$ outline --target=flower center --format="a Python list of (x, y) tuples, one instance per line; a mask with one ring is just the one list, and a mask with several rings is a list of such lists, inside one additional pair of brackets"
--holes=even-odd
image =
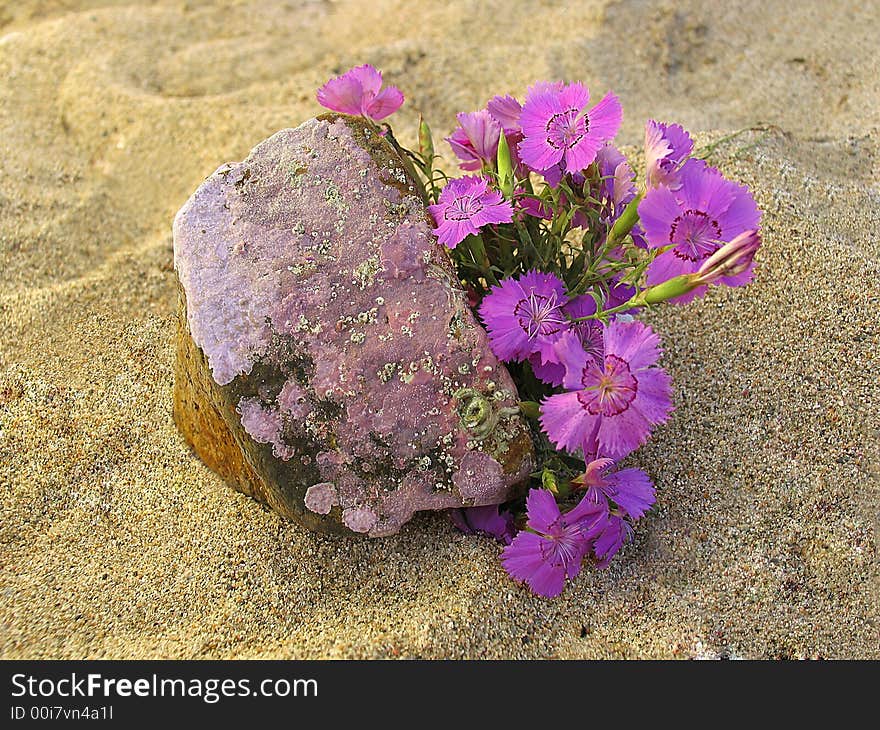
[(549, 145), (555, 149), (569, 149), (575, 146), (587, 133), (589, 129), (589, 120), (586, 114), (581, 114), (577, 108), (570, 108), (562, 112), (555, 114), (547, 121), (546, 128), (547, 135), (546, 140)]
[(459, 221), (471, 219), (484, 208), (480, 199), (470, 195), (462, 195), (454, 200), (449, 204), (444, 212), (444, 217), (448, 220)]
[(560, 332), (564, 327), (567, 320), (557, 303), (557, 295), (555, 290), (548, 295), (537, 294), (533, 290), (526, 298), (519, 300), (514, 309), (514, 315), (522, 328), (530, 339), (540, 336), (547, 337)]
[(708, 213), (698, 210), (690, 209), (685, 211), (674, 219), (670, 227), (669, 240), (676, 245), (672, 252), (679, 258), (693, 262), (701, 261), (715, 252), (720, 246), (721, 228), (717, 221), (709, 217)]
[(543, 561), (555, 566), (567, 566), (577, 562), (582, 555), (582, 543), (580, 539), (580, 530), (575, 527), (567, 526), (560, 517), (550, 526), (545, 535), (548, 540), (541, 543), (541, 552)]
[(638, 382), (632, 374), (626, 361), (614, 355), (606, 355), (603, 369), (593, 362), (589, 364), (583, 369), (582, 384), (584, 389), (578, 392), (578, 399), (581, 404), (590, 414), (611, 417), (626, 411), (637, 394)]

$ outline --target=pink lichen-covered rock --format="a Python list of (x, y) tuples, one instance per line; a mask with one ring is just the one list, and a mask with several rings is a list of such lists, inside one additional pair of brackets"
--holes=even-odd
[(532, 447), (528, 429), (516, 411), (517, 396), (510, 376), (489, 350), (486, 335), (469, 310), (447, 254), (434, 240), (423, 202), (393, 147), (358, 119), (330, 115), (278, 133), (256, 147), (244, 162), (221, 166), (179, 211), (174, 224), (174, 255), (181, 288), (181, 313), (175, 395), (175, 420), (201, 457), (231, 484), (313, 529), (378, 536), (395, 533), (417, 511), (497, 503), (510, 497), (532, 469)]

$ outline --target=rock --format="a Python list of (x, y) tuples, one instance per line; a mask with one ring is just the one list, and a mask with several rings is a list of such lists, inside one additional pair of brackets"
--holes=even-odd
[(174, 258), (180, 284), (179, 325), (174, 407), (175, 422), (204, 462), (235, 487), (314, 530), (381, 536), (395, 533), (416, 511), (498, 503), (516, 495), (534, 464), (529, 429), (516, 411), (517, 395), (509, 374), (490, 352), (485, 333), (469, 309), (446, 250), (435, 242), (423, 202), (391, 144), (358, 119), (329, 114), (277, 133), (257, 146), (244, 162), (224, 165), (208, 178), (178, 213), (174, 223)]

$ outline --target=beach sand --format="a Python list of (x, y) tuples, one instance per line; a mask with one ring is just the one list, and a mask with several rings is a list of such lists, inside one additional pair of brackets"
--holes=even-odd
[[(880, 499), (880, 74), (877, 4), (843, 2), (484, 2), (92, 2), (0, 2), (0, 656), (7, 658), (232, 658), (406, 657), (493, 658), (880, 657), (877, 540)], [(429, 119), (438, 138), (452, 131), (455, 111), (478, 109), (494, 92), (519, 94), (535, 79), (582, 79), (598, 95), (614, 88), (625, 106), (622, 142), (640, 146), (646, 116), (681, 122), (705, 141), (757, 124), (770, 125), (720, 145), (712, 162), (752, 188), (766, 216), (757, 282), (741, 290), (716, 289), (688, 308), (667, 307), (649, 315), (667, 347), (663, 362), (675, 379), (677, 413), (630, 461), (649, 471), (658, 485), (658, 508), (637, 526), (636, 538), (606, 571), (587, 570), (553, 602), (538, 598), (505, 577), (492, 541), (460, 535), (439, 515), (421, 515), (393, 538), (353, 540), (312, 534), (226, 486), (187, 449), (171, 419), (175, 286), (171, 257), (171, 217), (204, 178), (225, 161), (242, 159), (263, 137), (319, 113), (313, 92), (326, 78), (364, 61), (376, 64), (408, 97), (394, 124), (402, 141), (413, 143), (419, 111)]]

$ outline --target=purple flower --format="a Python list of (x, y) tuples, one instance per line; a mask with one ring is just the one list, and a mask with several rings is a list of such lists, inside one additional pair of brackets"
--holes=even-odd
[(613, 460), (602, 458), (588, 463), (584, 474), (572, 481), (586, 490), (586, 496), (594, 502), (603, 504), (610, 500), (614, 502), (621, 511), (634, 520), (639, 519), (654, 503), (656, 499), (653, 482), (644, 471), (634, 468), (629, 468), (613, 472), (609, 471), (614, 465)]
[[(558, 387), (562, 385), (565, 372), (565, 368), (562, 364), (554, 348), (545, 348), (544, 353), (535, 353), (528, 357), (534, 374), (544, 382)], [(602, 324), (596, 320), (587, 320), (580, 322), (571, 322), (569, 328), (578, 338), (584, 350), (588, 356), (595, 358), (598, 362), (602, 362), (604, 346)], [(584, 294), (564, 305), (562, 309), (567, 318), (571, 320), (595, 314), (597, 307), (595, 299), (588, 294)]]
[(449, 181), (440, 194), (437, 204), (427, 206), (437, 226), (434, 231), (440, 242), (452, 249), (469, 235), (478, 233), (481, 227), (488, 224), (507, 223), (512, 221), (513, 211), (511, 204), (503, 200), (500, 192), (488, 189), (488, 179), (471, 175)]
[(498, 505), (481, 506), (449, 510), (449, 516), (454, 525), (462, 532), (469, 535), (480, 533), (493, 537), (506, 545), (510, 544), (516, 532), (512, 513), (506, 510), (500, 513)]
[[(761, 215), (748, 189), (723, 178), (719, 171), (696, 159), (689, 159), (680, 171), (681, 186), (676, 192), (662, 186), (649, 190), (639, 206), (639, 213), (649, 246), (653, 248), (674, 246), (653, 259), (647, 270), (647, 285), (652, 286), (677, 276), (697, 272), (705, 261), (724, 245), (746, 231), (757, 230)], [(737, 287), (751, 280), (751, 269), (725, 279), (726, 284)], [(684, 304), (705, 293), (706, 286), (701, 286), (671, 301)]]
[(588, 111), (589, 93), (586, 87), (577, 82), (561, 87), (544, 84), (530, 87), (520, 118), (524, 138), (519, 147), (520, 156), (524, 163), (537, 172), (542, 172), (562, 163), (566, 173), (574, 173), (584, 169), (593, 162), (600, 147), (616, 135), (622, 120), (622, 111), (618, 98), (610, 92), (594, 107)]
[(492, 351), (502, 361), (521, 361), (534, 354), (548, 354), (553, 344), (568, 327), (568, 318), (563, 310), (567, 300), (563, 283), (554, 275), (531, 270), (519, 278), (508, 278), (503, 280), (484, 297), (479, 311), (488, 331)]
[(602, 458), (589, 462), (583, 475), (573, 480), (574, 484), (586, 489), (585, 498), (607, 509), (601, 521), (596, 527), (596, 538), (592, 547), (602, 569), (606, 567), (624, 544), (631, 539), (633, 532), (631, 523), (641, 518), (655, 503), (656, 497), (653, 482), (641, 469), (629, 468), (613, 472), (614, 463), (612, 459)]
[(500, 134), (502, 130), (501, 126), (490, 114), (486, 109), (477, 112), (457, 114), (457, 118), (460, 126), (446, 140), (458, 158), (462, 160), (460, 167), (465, 170), (480, 170), (485, 164), (493, 168), (496, 161)]
[(557, 446), (573, 452), (582, 449), (587, 458), (601, 456), (620, 459), (645, 442), (653, 426), (665, 421), (672, 410), (671, 395), (671, 380), (662, 368), (652, 367), (660, 357), (659, 338), (647, 325), (637, 321), (628, 322), (611, 321), (604, 331), (604, 354), (601, 363), (587, 355), (577, 336), (572, 333), (563, 334), (553, 346), (565, 370), (563, 385), (569, 392), (552, 395), (543, 401), (541, 423), (544, 431)]
[(397, 87), (391, 86), (382, 89), (382, 74), (371, 65), (367, 64), (350, 69), (340, 76), (330, 79), (317, 91), (317, 100), (323, 107), (339, 112), (352, 115), (361, 115), (376, 121), (383, 119), (393, 113), (403, 104), (404, 96)]
[(557, 596), (562, 592), (566, 578), (573, 578), (579, 574), (585, 556), (591, 548), (591, 542), (605, 524), (606, 508), (584, 497), (576, 507), (563, 515), (552, 494), (542, 489), (531, 489), (527, 498), (528, 530), (521, 531), (502, 552), (501, 560), (504, 568), (514, 579), (525, 581), (534, 593), (550, 598)]
[(487, 103), (487, 111), (491, 116), (501, 127), (506, 139), (516, 177), (520, 179), (527, 177), (529, 171), (523, 163), (519, 151), (519, 145), (523, 138), (519, 120), (523, 108), (516, 99), (510, 96), (496, 96)]
[(664, 185), (672, 189), (680, 188), (679, 169), (693, 149), (693, 142), (690, 136), (680, 125), (660, 123), (654, 120), (646, 121), (645, 137), (646, 183), (648, 188)]

